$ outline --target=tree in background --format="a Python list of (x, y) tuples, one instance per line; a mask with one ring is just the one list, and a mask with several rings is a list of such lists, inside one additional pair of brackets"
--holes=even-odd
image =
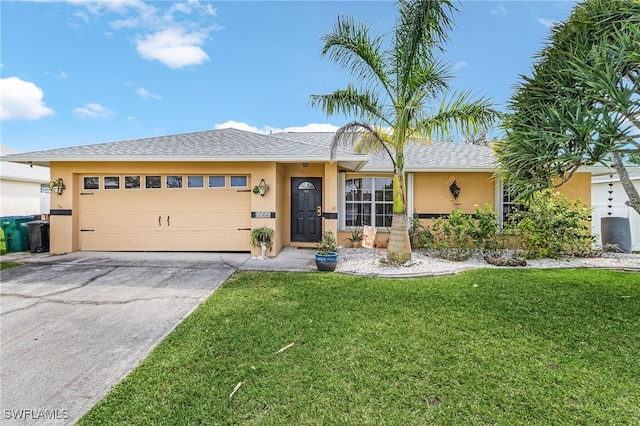
[(482, 131), (493, 123), (497, 116), (490, 102), (483, 98), (474, 100), (471, 92), (455, 92), (444, 98), (450, 91), (449, 81), (453, 78), (451, 66), (436, 56), (443, 51), (452, 23), (452, 14), (458, 11), (449, 0), (424, 0), (418, 1), (402, 0), (398, 2), (399, 14), (388, 49), (383, 48), (384, 36), (371, 36), (369, 26), (347, 17), (338, 17), (332, 32), (323, 36), (324, 45), (322, 54), (352, 74), (355, 82), (330, 94), (310, 96), (311, 106), (322, 108), (327, 115), (342, 114), (355, 117), (353, 121), (343, 126), (336, 132), (331, 149), (333, 158), (338, 147), (360, 145), (362, 149), (379, 149), (387, 153), (393, 164), (393, 217), (388, 249), (388, 262), (396, 264), (411, 260), (411, 250), (408, 232), (407, 201), (404, 167), (404, 146), (409, 141), (429, 142), (432, 138), (441, 137), (454, 129), (466, 133)]
[(576, 6), (567, 20), (553, 28), (548, 44), (538, 55), (531, 77), (522, 76), (508, 107), (510, 113), (504, 118), (503, 125), (507, 137), (496, 143), (495, 148), (503, 177), (518, 195), (529, 196), (536, 191), (565, 183), (581, 167), (600, 163), (615, 169), (629, 199), (628, 204), (640, 214), (640, 198), (628, 175), (624, 160), (636, 158), (640, 152), (640, 2), (636, 0), (588, 0)]

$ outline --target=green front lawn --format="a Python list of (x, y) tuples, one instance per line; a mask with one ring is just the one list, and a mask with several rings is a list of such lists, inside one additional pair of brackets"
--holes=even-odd
[(393, 280), (318, 273), (237, 273), (157, 347), (145, 361), (82, 419), (80, 424), (328, 424), (416, 425), (523, 424), (640, 424), (640, 274), (592, 270), (478, 270), (447, 278)]

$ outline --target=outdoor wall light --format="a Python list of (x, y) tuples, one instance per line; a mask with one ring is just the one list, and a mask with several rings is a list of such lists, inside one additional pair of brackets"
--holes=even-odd
[(455, 179), (449, 187), (449, 189), (455, 200), (457, 200), (460, 194), (461, 188), (457, 185), (457, 181)]

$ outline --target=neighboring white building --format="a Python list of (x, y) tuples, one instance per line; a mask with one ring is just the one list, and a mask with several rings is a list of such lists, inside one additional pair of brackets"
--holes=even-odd
[[(627, 195), (622, 186), (618, 177), (615, 171), (612, 178), (610, 175), (596, 176), (592, 177), (592, 188), (591, 192), (592, 208), (592, 227), (594, 235), (598, 238), (596, 242), (596, 246), (601, 246), (600, 233), (600, 218), (607, 217), (610, 210), (613, 217), (622, 217), (629, 218), (631, 234), (632, 251), (640, 251), (640, 215), (636, 211), (625, 204), (628, 199)], [(630, 176), (636, 188), (640, 191), (640, 173), (631, 173)], [(612, 193), (611, 209), (609, 209), (609, 191), (611, 187)]]
[[(22, 216), (49, 213), (50, 205), (50, 197), (48, 185), (50, 178), (49, 167), (33, 166), (2, 161), (0, 165), (0, 217), (9, 216)], [(0, 144), (0, 155), (6, 155), (20, 153), (18, 151)]]

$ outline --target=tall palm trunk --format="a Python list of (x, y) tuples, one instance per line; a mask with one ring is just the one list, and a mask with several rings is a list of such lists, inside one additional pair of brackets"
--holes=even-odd
[(411, 260), (412, 256), (408, 225), (406, 195), (406, 182), (402, 166), (402, 156), (399, 155), (396, 161), (397, 165), (393, 180), (393, 215), (388, 247), (388, 261), (393, 264), (401, 264)]

